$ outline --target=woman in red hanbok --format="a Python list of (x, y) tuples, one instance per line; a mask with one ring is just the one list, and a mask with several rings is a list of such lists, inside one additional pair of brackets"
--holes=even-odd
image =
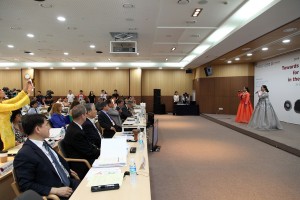
[(235, 121), (237, 122), (244, 123), (248, 123), (251, 117), (253, 110), (253, 108), (250, 99), (250, 95), (248, 87), (244, 87), (243, 90), (242, 90), (238, 92), (238, 96), (240, 99), (240, 103), (238, 107), (237, 115)]

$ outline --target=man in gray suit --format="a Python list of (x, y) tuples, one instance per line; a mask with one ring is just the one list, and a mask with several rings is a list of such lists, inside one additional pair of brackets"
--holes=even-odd
[(110, 99), (106, 101), (110, 109), (107, 112), (107, 113), (113, 120), (116, 124), (117, 125), (121, 127), (122, 127), (122, 120), (121, 120), (119, 111), (118, 111), (114, 108), (114, 104)]

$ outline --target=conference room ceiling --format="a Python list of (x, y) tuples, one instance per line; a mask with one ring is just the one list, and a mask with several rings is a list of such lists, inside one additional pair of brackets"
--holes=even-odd
[[(62, 63), (73, 62), (87, 63), (86, 68), (95, 66), (94, 64), (106, 63), (106, 67), (116, 67), (113, 63), (123, 63), (128, 67), (144, 66), (148, 67), (185, 68), (193, 68), (206, 64), (224, 64), (231, 59), (233, 63), (242, 62), (256, 62), (270, 57), (299, 49), (300, 13), (298, 9), (300, 5), (300, 0), (274, 0), (266, 11), (245, 24), (241, 24), (222, 40), (215, 42), (201, 54), (187, 62), (183, 62), (217, 30), (233, 16), (235, 12), (250, 1), (247, 0), (121, 0), (30, 0), (0, 0), (0, 68), (6, 67), (4, 63), (15, 63), (23, 68), (25, 63), (40, 62)], [(137, 41), (137, 53), (110, 53), (110, 42), (115, 40)], [(198, 8), (202, 9), (198, 17), (192, 17), (192, 13)], [(280, 39), (291, 38), (291, 43), (282, 45)], [(265, 45), (270, 49), (263, 53), (259, 53), (259, 49)], [(244, 53), (253, 52), (253, 57), (245, 57)], [(57, 21), (58, 16), (64, 16), (66, 21)], [(296, 28), (291, 32), (283, 32), (288, 28)], [(33, 38), (26, 37), (28, 33), (34, 34)], [(121, 37), (115, 37), (116, 32), (121, 33)], [(234, 61), (235, 57), (240, 57), (240, 61)], [(129, 34), (134, 33), (134, 38)], [(29, 52), (35, 54), (30, 56)], [(131, 66), (130, 63), (137, 63)], [(94, 44), (94, 48), (89, 47)]]

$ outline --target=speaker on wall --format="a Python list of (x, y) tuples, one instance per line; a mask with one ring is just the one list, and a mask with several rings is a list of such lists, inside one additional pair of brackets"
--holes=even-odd
[(192, 73), (192, 69), (188, 69), (187, 68), (186, 73)]
[(206, 76), (211, 76), (213, 74), (212, 67), (210, 66), (205, 67), (204, 69)]

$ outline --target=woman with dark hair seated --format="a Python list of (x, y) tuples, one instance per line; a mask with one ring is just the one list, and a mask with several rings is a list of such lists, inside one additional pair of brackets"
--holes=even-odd
[(21, 123), (22, 114), (21, 116), (21, 110), (14, 110), (16, 111), (12, 111), (12, 114), (10, 120), (12, 124), (12, 129), (15, 135), (15, 137), (16, 145), (25, 142), (26, 138), (28, 137), (24, 134), (23, 129)]
[(51, 116), (50, 120), (53, 127), (54, 128), (61, 128), (67, 126), (65, 125), (70, 123), (69, 117), (67, 115), (66, 117), (61, 114), (62, 110), (62, 104), (58, 103), (54, 103), (50, 112), (50, 116)]

